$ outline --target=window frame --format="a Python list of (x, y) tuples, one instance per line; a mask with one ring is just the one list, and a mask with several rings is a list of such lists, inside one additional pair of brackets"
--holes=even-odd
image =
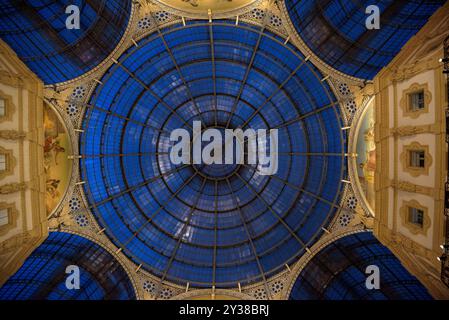
[[(2, 227), (8, 225), (10, 221), (10, 212), (9, 208), (0, 208), (0, 227)], [(5, 219), (6, 219), (6, 223), (3, 223), (2, 225), (2, 220)]]
[(0, 146), (0, 154), (5, 156), (5, 170), (0, 170), (0, 180), (8, 176), (13, 174), (16, 165), (16, 161), (13, 155), (13, 151), (9, 149), (6, 149)]
[[(404, 200), (399, 210), (402, 224), (409, 231), (414, 235), (420, 235), (427, 236), (428, 231), (431, 225), (431, 221), (428, 208), (423, 205), (416, 200), (414, 199), (408, 201)], [(422, 212), (422, 224), (416, 223), (411, 220), (410, 214), (412, 210), (418, 210)]]
[[(425, 109), (425, 93), (423, 89), (422, 89), (409, 93), (408, 94), (409, 103), (408, 106), (408, 111), (411, 112), (418, 112)], [(422, 97), (420, 96), (417, 97), (417, 95), (422, 95)]]
[(12, 101), (12, 96), (6, 94), (2, 91), (0, 89), (0, 99), (4, 100), (4, 115), (0, 115), (0, 122), (11, 121), (16, 108), (15, 107)]
[(424, 223), (424, 211), (423, 209), (414, 207), (408, 206), (409, 215), (408, 218), (409, 222), (414, 224), (422, 228)]
[(8, 216), (8, 220), (6, 224), (2, 225), (0, 225), (0, 236), (2, 236), (6, 234), (17, 226), (18, 212), (16, 208), (14, 203), (0, 202), (0, 210), (6, 210)]
[[(429, 87), (428, 83), (418, 84), (420, 83), (413, 83), (409, 88), (402, 91), (402, 96), (400, 100), (400, 107), (402, 110), (404, 117), (409, 117), (413, 119), (417, 118), (423, 114), (429, 113), (429, 106), (432, 100), (432, 95), (428, 88)], [(414, 108), (412, 105), (412, 96), (418, 93), (423, 93), (423, 108)]]
[(425, 162), (426, 151), (424, 150), (409, 150), (409, 159), (410, 161), (409, 166), (415, 168), (425, 168), (426, 163)]
[[(433, 162), (432, 156), (430, 154), (428, 145), (423, 145), (416, 141), (414, 141), (409, 144), (402, 147), (402, 152), (400, 156), (400, 160), (402, 167), (403, 171), (409, 173), (413, 177), (417, 177), (421, 175), (429, 175), (430, 168)], [(424, 152), (424, 167), (418, 166), (412, 166), (412, 152)]]

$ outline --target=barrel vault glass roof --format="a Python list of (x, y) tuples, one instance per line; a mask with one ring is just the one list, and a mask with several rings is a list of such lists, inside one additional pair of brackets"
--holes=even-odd
[[(403, 267), (398, 259), (369, 232), (363, 232), (344, 237), (332, 243), (318, 253), (306, 266), (297, 278), (290, 295), (291, 300), (400, 300), (427, 300), (432, 298), (422, 284)], [(366, 269), (370, 264), (379, 267), (380, 283), (380, 290), (367, 290), (366, 285), (367, 276)]]
[[(285, 2), (290, 18), (298, 33), (307, 46), (323, 61), (334, 68), (349, 75), (364, 79), (371, 79), (397, 55), (406, 42), (422, 28), (429, 18), (440, 6), (444, 4), (446, 0), (416, 0), (412, 1), (392, 0), (289, 0)], [(380, 10), (380, 30), (368, 30), (364, 24), (368, 16), (365, 11), (369, 5), (377, 5)]]
[[(47, 84), (66, 81), (79, 76), (95, 67), (109, 55), (119, 42), (126, 29), (131, 9), (131, 0), (1, 0), (0, 5), (0, 36), (16, 53), (23, 62)], [(77, 5), (80, 9), (80, 29), (66, 29), (66, 20), (69, 14), (64, 13), (68, 5)]]
[[(197, 287), (207, 286), (228, 287), (263, 280), (297, 259), (318, 239), (337, 211), (342, 180), (346, 173), (344, 156), (346, 143), (337, 101), (321, 74), (298, 50), (267, 30), (244, 24), (237, 26), (231, 21), (216, 21), (212, 23), (192, 21), (185, 26), (173, 25), (148, 36), (126, 51), (106, 73), (92, 95), (83, 120), (83, 133), (80, 138), (81, 173), (90, 208), (112, 241), (135, 262), (161, 279)], [(184, 128), (190, 131), (194, 120), (200, 120), (205, 128), (279, 129), (279, 170), (274, 176), (259, 175), (259, 165), (173, 165), (169, 159), (170, 133), (173, 129)]]
[[(59, 300), (101, 300), (106, 299), (123, 300), (135, 299), (134, 289), (123, 267), (105, 249), (85, 238), (72, 234), (60, 232), (51, 232), (46, 240), (29, 256), (21, 267), (0, 289), (0, 300), (34, 300), (38, 299)], [(66, 269), (70, 265), (77, 265), (80, 269), (80, 290), (68, 290), (65, 284), (67, 278)]]

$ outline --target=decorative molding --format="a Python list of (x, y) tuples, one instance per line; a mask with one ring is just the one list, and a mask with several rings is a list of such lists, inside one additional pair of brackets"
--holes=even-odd
[(0, 194), (9, 194), (26, 190), (27, 188), (27, 184), (25, 183), (8, 183), (10, 184), (1, 185), (0, 188)]
[[(400, 156), (400, 160), (403, 170), (408, 173), (413, 177), (417, 177), (421, 175), (429, 175), (429, 170), (431, 166), (433, 161), (432, 157), (429, 152), (429, 145), (421, 145), (419, 142), (415, 141), (410, 144), (403, 147), (403, 150)], [(424, 151), (425, 155), (424, 167), (412, 167), (410, 164), (410, 151)]]
[[(432, 100), (432, 95), (428, 87), (428, 83), (420, 84), (414, 83), (407, 89), (402, 91), (402, 97), (400, 101), (400, 106), (402, 110), (402, 115), (405, 117), (409, 117), (413, 119), (417, 118), (421, 115), (429, 112), (429, 105)], [(410, 95), (414, 93), (419, 91), (423, 91), (424, 95), (424, 108), (416, 111), (412, 111), (410, 105)]]
[(395, 66), (387, 67), (391, 72), (390, 77), (391, 82), (400, 82), (408, 80), (417, 75), (425, 71), (430, 70), (437, 69), (442, 65), (438, 61), (439, 52), (436, 52), (433, 57), (421, 58), (418, 60), (411, 60), (408, 64), (401, 66)]
[(0, 139), (9, 140), (20, 140), (25, 138), (26, 137), (26, 133), (15, 130), (0, 130)]
[(403, 191), (411, 193), (416, 193), (426, 195), (432, 197), (438, 197), (439, 199), (439, 191), (429, 187), (414, 184), (410, 182), (404, 181), (400, 181), (394, 182), (396, 181), (392, 180), (391, 185), (392, 187), (397, 189)]
[(424, 133), (431, 133), (436, 134), (440, 133), (441, 129), (440, 128), (440, 124), (434, 124), (422, 125), (410, 126), (412, 125), (403, 126), (395, 128), (391, 128), (390, 132), (391, 132), (392, 135), (397, 136), (403, 137), (404, 136), (411, 136)]
[[(444, 39), (449, 33), (449, 1), (444, 6), (437, 10), (424, 27), (413, 37), (407, 43), (389, 65), (382, 69), (374, 79), (375, 91), (375, 115), (376, 119), (375, 132), (375, 138), (377, 154), (376, 159), (377, 164), (375, 178), (376, 204), (374, 226), (374, 235), (397, 256), (410, 273), (418, 278), (429, 291), (434, 298), (441, 299), (449, 299), (449, 291), (439, 279), (440, 275), (441, 265), (436, 258), (441, 255), (440, 245), (444, 238), (444, 219), (442, 201), (434, 197), (434, 207), (435, 213), (429, 233), (431, 247), (421, 244), (422, 236), (410, 235), (405, 236), (398, 231), (401, 219), (399, 212), (401, 204), (398, 195), (399, 191), (419, 193), (426, 193), (433, 189), (440, 196), (444, 189), (444, 181), (446, 174), (443, 163), (446, 152), (444, 128), (444, 108), (448, 106), (442, 71), (442, 65), (438, 60), (443, 56), (443, 42), (437, 42), (433, 41), (437, 35), (439, 39)], [(435, 184), (428, 189), (423, 187), (398, 180), (400, 165), (400, 137), (417, 135), (423, 133), (433, 133), (436, 144), (434, 153), (435, 161)], [(398, 89), (398, 83), (426, 72), (429, 79), (435, 78), (430, 90), (432, 90), (435, 109), (431, 112), (436, 116), (429, 126), (416, 125), (399, 127), (398, 123), (402, 115), (399, 105), (401, 94)]]
[[(15, 207), (10, 211), (13, 223), (18, 222), (4, 237), (0, 243), (0, 285), (4, 283), (8, 278), (18, 270), (29, 255), (45, 238), (48, 232), (45, 208), (45, 175), (43, 165), (43, 148), (44, 143), (43, 120), (43, 84), (35, 74), (31, 72), (8, 45), (0, 39), (0, 82), (5, 91), (12, 96), (7, 110), (8, 116), (14, 123), (2, 122), (3, 129), (9, 129), (1, 132), (1, 139), (14, 140), (14, 157), (10, 156), (10, 168), (14, 167), (13, 171), (15, 178), (14, 183), (0, 185), (0, 194), (4, 195), (4, 199), (11, 199), (11, 194), (14, 193)], [(26, 136), (22, 132), (26, 132)], [(9, 130), (14, 129), (18, 131)]]
[(411, 78), (418, 74), (428, 70), (432, 70), (441, 68), (441, 64), (438, 60), (442, 57), (443, 40), (449, 35), (449, 2), (447, 2), (433, 14), (429, 20), (417, 34), (410, 39), (389, 65), (379, 74), (387, 74), (391, 81), (403, 81)]

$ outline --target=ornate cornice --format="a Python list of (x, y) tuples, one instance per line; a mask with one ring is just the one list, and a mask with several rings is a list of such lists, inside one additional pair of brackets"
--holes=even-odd
[(19, 131), (15, 130), (0, 130), (0, 139), (9, 140), (21, 140), (25, 138), (27, 134), (24, 132)]
[(441, 191), (434, 188), (429, 187), (415, 184), (407, 181), (400, 181), (391, 180), (391, 182), (390, 186), (396, 189), (407, 192), (412, 193), (416, 193), (426, 195), (434, 198), (437, 200), (441, 199)]
[(392, 128), (391, 127), (390, 132), (392, 136), (400, 136), (398, 137), (412, 136), (425, 133), (430, 133), (437, 134), (442, 133), (441, 129), (441, 125), (437, 123), (433, 123), (435, 124), (419, 125), (411, 126), (411, 125), (396, 127), (398, 128)]

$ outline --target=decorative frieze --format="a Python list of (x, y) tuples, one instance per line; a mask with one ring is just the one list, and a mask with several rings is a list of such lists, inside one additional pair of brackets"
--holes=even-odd
[(0, 186), (0, 194), (9, 194), (26, 190), (27, 188), (27, 184), (23, 182), (21, 183), (11, 183), (3, 185)]

